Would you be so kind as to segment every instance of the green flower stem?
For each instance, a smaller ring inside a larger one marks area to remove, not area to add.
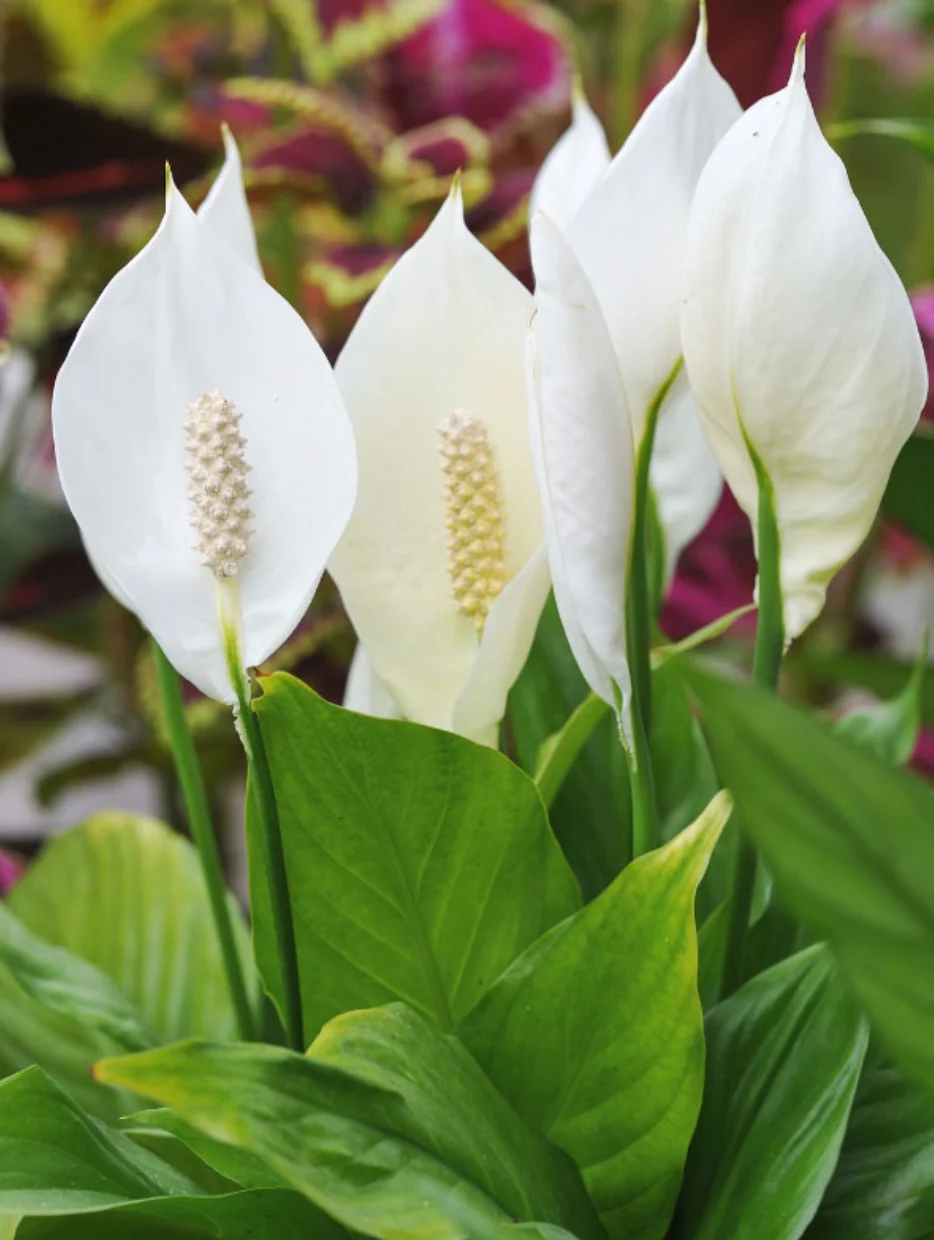
[[[254,1039],[254,1016],[247,992],[241,961],[234,936],[229,899],[199,763],[185,715],[179,677],[154,639],[152,643],[159,688],[169,743],[192,834],[199,856],[240,1036],[244,1041]]]
[[[759,607],[753,667],[753,680],[760,687],[775,692],[784,650],[783,602],[780,575],[780,538],[775,511],[774,494],[770,479],[748,439],[747,445],[756,473],[759,491],[757,519],[757,543],[759,574]],[[749,923],[756,883],[758,867],[757,851],[745,832],[740,831],[732,891],[727,940],[721,981],[720,998],[726,998],[742,985]]]
[[[247,758],[249,773],[248,795],[253,797],[265,867],[268,880],[282,983],[285,1033],[289,1048],[302,1053],[306,1048],[304,1036],[299,973],[291,902],[278,812],[271,774],[258,720],[249,697],[248,686],[241,670],[234,682],[237,690],[239,730]]]
[[[629,759],[630,782],[632,805],[632,856],[633,860],[652,850],[658,843],[658,827],[653,768],[647,734],[641,717],[633,702],[632,719],[633,743],[631,747],[627,744],[625,737],[621,737]]]
[[[662,406],[683,365],[680,358],[656,394],[647,412],[644,432],[636,454],[633,524],[626,602],[627,654],[632,680],[632,702],[631,709],[633,744],[629,754],[633,816],[633,858],[651,850],[657,844],[657,812],[649,740],[651,721],[651,653],[652,605],[648,571],[649,553],[648,541],[651,510],[650,467],[657,423]]]

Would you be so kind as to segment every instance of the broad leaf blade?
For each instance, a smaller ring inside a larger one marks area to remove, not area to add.
[[[15,1233],[16,1240],[203,1240],[324,1240],[346,1240],[348,1233],[299,1194],[290,1189],[264,1189],[201,1197],[179,1196],[124,1204],[91,1214],[76,1216],[29,1218],[21,1222]]]
[[[664,1236],[675,1201],[682,1169],[700,1105],[703,1082],[703,1028],[698,992],[693,896],[729,812],[729,799],[721,794],[695,824],[662,849],[631,864],[597,900],[534,945],[502,977],[462,1027],[462,1035],[485,1070],[525,1119],[574,1158],[610,1236],[631,1240]]]
[[[0,1214],[62,1214],[97,1209],[131,1200],[198,1191],[191,1182],[125,1136],[110,1129],[86,1114],[38,1068],[32,1068],[0,1082],[0,1143],[4,1152],[0,1181]]]
[[[828,951],[818,946],[789,959],[756,978],[710,1012],[707,1019],[707,1080],[703,1106],[687,1166],[681,1206],[684,1240],[798,1240],[817,1209],[837,1159],[867,1044],[866,1026],[839,977]]]
[[[127,1051],[146,1049],[155,1042],[140,1015],[111,979],[84,960],[60,948],[51,946],[29,930],[0,902],[0,959],[21,988],[42,1007],[98,1032]]]
[[[543,804],[533,782],[503,756],[451,734],[407,723],[373,719],[330,705],[292,677],[280,674],[264,681],[265,695],[256,703],[276,789],[295,920],[306,1030],[311,1035],[336,1014],[401,998],[446,1029],[467,1013],[497,976],[531,941],[580,905],[576,883],[549,828]],[[278,971],[271,915],[259,848],[251,848],[253,897],[257,958],[275,994]]]
[[[161,823],[138,815],[103,814],[52,841],[7,898],[10,908],[32,932],[86,960],[112,980],[136,1007],[159,1038],[168,1040],[196,1033],[220,1038],[235,1037],[237,1028],[198,859],[190,844]],[[234,920],[248,977],[252,977],[246,931],[238,909]],[[5,1022],[0,1010],[0,1030]]]
[[[594,1240],[602,1234],[576,1173],[564,1157],[534,1136],[488,1081],[456,1037],[439,1033],[412,1009],[398,1005],[339,1017],[325,1028],[305,1057],[271,1047],[191,1042],[99,1065],[98,1072],[111,1083],[126,1085],[170,1105],[182,1118],[213,1136],[251,1152],[344,1225],[388,1240],[403,1234],[450,1240],[463,1236],[462,1210],[495,1226],[514,1219],[552,1223]]]
[[[934,796],[928,786],[833,733],[820,722],[751,686],[730,682],[694,670],[690,684],[701,703],[717,766],[735,797],[744,825],[761,849],[783,898],[808,924],[830,940],[845,973],[893,1057],[904,1069],[934,1090],[934,997],[929,980],[934,976]]]
[[[806,1235],[809,1240],[921,1240],[934,1234],[934,1100],[888,1064],[866,1071],[859,1085],[838,1165],[813,1223]]]

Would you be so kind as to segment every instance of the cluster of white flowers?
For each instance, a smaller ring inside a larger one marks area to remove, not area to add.
[[[305,324],[262,279],[234,142],[227,133],[226,165],[196,218],[172,187],[164,222],[150,244],[110,284],[85,322],[57,382],[53,410],[58,460],[65,490],[102,580],[142,619],[183,674],[212,696],[233,700],[223,631],[235,602],[242,666],[258,664],[286,639],[306,609],[326,565],[332,571],[360,640],[348,703],[494,741],[509,689],[525,661],[551,581],[574,654],[594,691],[617,706],[629,696],[624,615],[636,459],[643,442],[652,447],[651,483],[664,533],[667,571],[710,516],[725,477],[753,522],[759,493],[751,451],[771,480],[777,517],[786,636],[791,640],[819,614],[829,579],[864,540],[894,460],[917,420],[926,395],[926,369],[907,295],[868,227],[840,162],[821,135],[807,94],[801,48],[787,87],[744,113],[707,56],[704,13],[694,47],[677,75],[652,102],[615,159],[587,102],[577,99],[572,124],[542,166],[532,197],[531,246],[537,289],[534,298],[466,229],[457,185],[425,234],[397,263],[365,308],[333,371]],[[185,495],[186,409],[201,409],[208,393],[238,413],[236,452],[251,461],[250,538],[233,529],[212,544],[200,523],[195,549]]]

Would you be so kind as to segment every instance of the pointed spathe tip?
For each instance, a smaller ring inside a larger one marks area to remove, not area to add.
[[[571,94],[572,104],[576,107],[586,102],[586,94],[584,89],[582,73],[579,66],[575,65],[572,75],[571,86]]]
[[[802,33],[797,46],[790,78],[790,85],[793,85],[804,80],[806,64],[806,41],[807,37],[806,33]]]
[[[168,210],[171,203],[172,195],[175,188],[170,164],[166,160],[165,169],[165,202],[166,210]]]
[[[449,200],[462,201],[462,176],[463,170],[458,168],[452,178],[451,185],[448,196]]]
[[[708,34],[708,22],[707,5],[706,0],[699,0],[698,24],[695,45],[697,46],[706,47]]]

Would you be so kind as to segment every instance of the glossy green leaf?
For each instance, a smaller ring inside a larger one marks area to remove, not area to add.
[[[751,686],[692,671],[691,684],[700,701],[718,770],[733,792],[745,826],[760,847],[780,893],[789,907],[832,943],[839,962],[893,1058],[902,1068],[934,1089],[934,995],[929,981],[934,975],[934,794],[926,784],[837,735],[816,719]]]
[[[198,1192],[194,1184],[130,1139],[84,1113],[41,1069],[31,1068],[0,1082],[0,1146],[3,1152],[0,1167],[0,1212],[8,1214],[65,1214],[98,1209],[128,1201]]]
[[[797,1240],[816,1211],[837,1160],[868,1040],[866,1025],[848,993],[826,948],[813,947],[758,976],[707,1015],[707,1078],[703,1106],[686,1169],[681,1206],[683,1240]]]
[[[914,667],[903,689],[891,699],[845,715],[835,724],[835,730],[893,765],[905,765],[913,755],[922,723],[922,698],[927,670],[927,633]]]
[[[295,1191],[282,1188],[236,1192],[217,1196],[181,1196],[125,1204],[92,1214],[62,1217],[28,1218],[21,1223],[15,1233],[16,1240],[203,1240],[346,1240],[347,1232]]]
[[[934,482],[934,437],[928,428],[922,428],[908,440],[894,465],[883,499],[883,509],[888,516],[898,521],[924,542],[930,549],[934,549],[934,506],[930,501],[931,489]],[[934,152],[934,128],[928,128]]]
[[[890,1065],[881,1064],[867,1070],[860,1081],[838,1165],[811,1228],[807,1232],[808,1240],[925,1240],[934,1233],[934,1100]]]
[[[496,1226],[512,1219],[553,1223],[589,1240],[602,1234],[575,1169],[564,1156],[535,1137],[493,1087],[457,1038],[440,1032],[403,1003],[340,1016],[325,1027],[306,1056],[267,1046],[187,1043],[97,1065],[105,1079],[158,1099],[195,1127],[250,1152],[347,1227],[380,1237],[418,1236],[430,1240],[459,1240],[463,1235],[462,1210]]]
[[[508,970],[462,1026],[461,1034],[485,1071],[531,1125],[573,1156],[610,1236],[630,1240],[663,1236],[670,1220],[683,1165],[699,1109],[703,1084],[703,1028],[698,996],[694,893],[729,813],[729,799],[722,793],[693,826],[666,846],[633,862],[597,900],[538,942]]]
[[[567,771],[549,806],[551,825],[579,881],[585,899],[590,900],[615,878],[629,857],[631,812],[628,768],[613,712],[607,710]],[[589,694],[568,644],[552,597],[548,599],[525,667],[510,693],[505,747],[531,775],[539,770],[542,748],[562,729]]]
[[[264,680],[265,695],[256,702],[279,808],[299,956],[305,1029],[310,1036],[336,1014],[400,998],[447,1029],[467,1013],[504,968],[544,931],[580,906],[576,882],[550,830],[542,801],[532,781],[502,755],[444,731],[360,715],[326,703],[296,679],[280,674]],[[257,959],[275,994],[278,978],[275,940],[259,849],[252,848],[253,901]]]
[[[52,841],[7,898],[11,909],[32,932],[91,963],[120,988],[160,1039],[169,1040],[196,1033],[224,1039],[236,1035],[236,1025],[198,859],[190,843],[154,819],[123,814],[103,814]],[[245,927],[238,910],[235,923],[248,976],[253,976]],[[6,1015],[0,1009],[0,1032]]]
[[[86,961],[61,948],[52,946],[28,930],[4,904],[0,902],[0,960],[21,988],[42,1007],[100,1032],[127,1051],[144,1049],[152,1045],[154,1040],[138,1012],[111,979]]]

